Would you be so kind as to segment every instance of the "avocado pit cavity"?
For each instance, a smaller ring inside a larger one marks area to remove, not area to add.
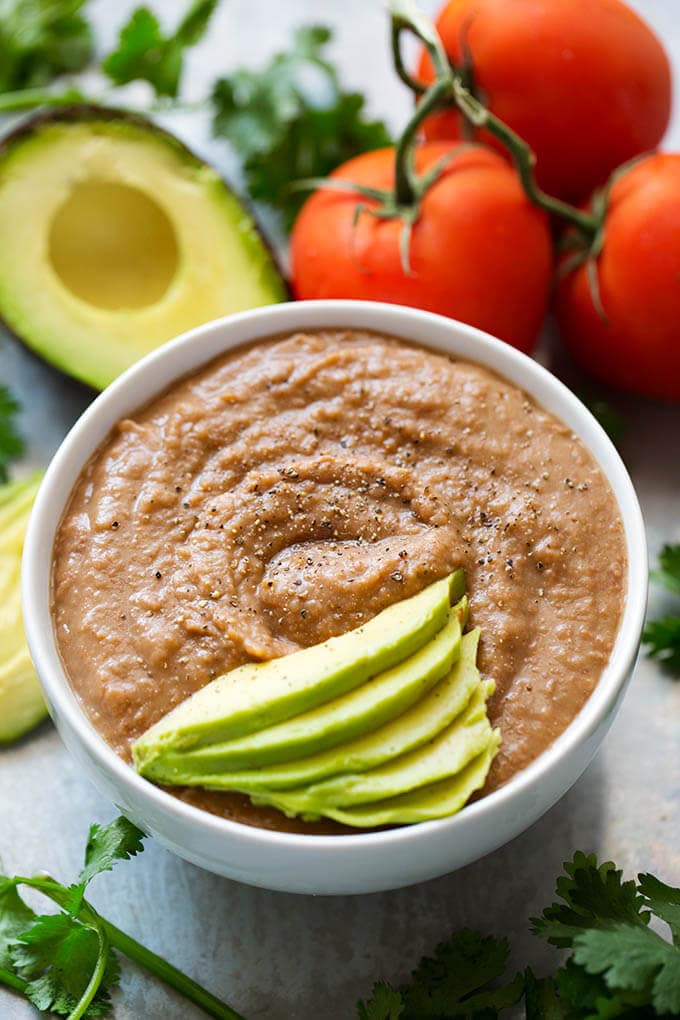
[[[64,287],[81,300],[102,309],[111,310],[144,308],[161,300],[171,285],[179,266],[179,247],[174,227],[166,213],[152,197],[135,187],[109,180],[84,180],[76,183],[53,217],[49,232],[49,257],[52,266]]]

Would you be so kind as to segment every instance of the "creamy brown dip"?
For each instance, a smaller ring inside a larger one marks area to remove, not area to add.
[[[626,555],[622,524],[609,484],[584,447],[565,425],[533,403],[524,392],[482,368],[372,333],[336,329],[271,339],[225,355],[120,424],[84,470],[58,532],[54,556],[54,618],[59,647],[71,682],[98,731],[125,758],[132,740],[180,701],[214,677],[246,661],[279,656],[346,631],[460,566],[466,568],[472,623],[482,627],[480,667],[498,686],[489,711],[504,740],[485,789],[493,789],[532,761],[564,730],[591,692],[610,654],[622,611]],[[235,795],[188,791],[183,796],[217,813],[256,825],[313,830]]]

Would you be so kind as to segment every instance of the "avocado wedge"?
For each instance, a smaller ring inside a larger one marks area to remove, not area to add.
[[[382,826],[411,824],[438,819],[457,813],[467,802],[474,792],[483,787],[492,762],[500,742],[499,731],[493,731],[487,747],[458,774],[452,777],[392,798],[355,807],[345,808],[330,808],[323,813],[329,818],[349,826],[362,828],[373,828]]]
[[[46,716],[47,711],[30,657],[23,629],[20,593],[21,558],[27,522],[41,478],[38,474],[28,480],[15,482],[0,488],[0,744],[16,740],[31,729]]]
[[[343,695],[414,654],[444,627],[449,617],[451,601],[462,598],[464,583],[463,571],[457,572],[430,585],[413,597],[391,605],[365,624],[345,634],[287,656],[261,663],[246,664],[212,681],[174,709],[143,734],[132,746],[133,758],[138,771],[148,775],[151,762],[170,751],[179,751],[240,737],[270,726]]]
[[[144,118],[119,111],[88,106],[74,106],[32,117],[4,140],[0,154],[0,316],[23,342],[56,367],[97,389],[102,389],[134,362],[175,335],[219,316],[287,299],[286,287],[251,216],[214,170],[191,153],[176,138]]]
[[[398,796],[418,788],[458,775],[477,756],[485,751],[494,738],[486,713],[486,699],[493,690],[493,683],[479,685],[462,715],[427,744],[373,769],[358,774],[343,774],[309,786],[301,790],[265,792],[252,795],[253,803],[272,806],[287,814],[311,820],[327,815],[335,808],[350,807]]]
[[[415,705],[393,720],[360,737],[306,758],[256,769],[202,773],[192,764],[198,752],[163,757],[149,772],[149,777],[166,784],[195,785],[250,794],[300,787],[338,774],[364,772],[424,744],[433,738],[457,718],[465,708],[481,680],[476,665],[476,656],[480,632],[478,628],[462,636],[459,657],[452,670]]]
[[[364,733],[399,715],[421,698],[439,680],[449,672],[460,651],[461,631],[461,617],[466,610],[462,603],[450,610],[448,621],[435,637],[412,655],[392,668],[378,674],[350,692],[274,726],[232,741],[214,744],[188,752],[161,757],[147,773],[162,783],[170,766],[190,774],[212,773],[284,762],[325,749]]]

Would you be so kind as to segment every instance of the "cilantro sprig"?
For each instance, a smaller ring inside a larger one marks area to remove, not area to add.
[[[357,1003],[358,1020],[439,1020],[461,1016],[471,1020],[492,1020],[524,998],[526,1020],[602,1020],[615,1017],[637,1019],[680,1016],[680,891],[647,874],[640,874],[637,881],[625,880],[612,862],[599,864],[595,856],[577,852],[557,881],[557,900],[531,921],[533,933],[571,954],[555,973],[538,979],[530,968],[509,980],[505,974],[509,950],[507,941],[467,930],[457,933],[438,947],[432,959],[424,959],[413,973],[410,982],[397,989],[383,982],[375,985],[370,1000]],[[651,917],[667,925],[671,937],[669,941],[650,926]]]
[[[88,0],[3,0],[0,4],[0,112],[27,110],[40,106],[62,106],[77,102],[111,102],[111,96],[86,95],[71,80],[60,90],[59,83],[64,74],[72,75],[93,66],[95,48],[92,27],[83,12]],[[185,51],[202,39],[220,0],[193,0],[172,34],[164,34],[160,21],[149,7],[141,6],[135,10],[120,31],[116,48],[101,60],[99,68],[116,87],[138,80],[146,80],[153,88],[156,96],[166,101],[177,99],[181,83]]]
[[[239,1014],[174,967],[103,918],[84,897],[88,885],[98,875],[112,869],[116,862],[131,858],[142,851],[144,834],[123,816],[104,826],[94,825],[90,828],[83,867],[76,882],[67,887],[48,877],[0,876],[0,982],[22,994],[40,1010],[76,1020],[107,1015],[112,1009],[111,994],[121,977],[117,953],[124,954],[213,1016],[225,1020],[242,1020]],[[55,902],[61,909],[57,913],[38,915],[24,902],[18,889],[23,886],[36,890]]]
[[[648,622],[643,632],[642,641],[649,646],[649,655],[658,659],[669,672],[680,677],[680,616],[670,614]],[[651,579],[664,587],[673,594],[680,595],[680,544],[666,544],[660,552],[658,568],[651,572]]]
[[[251,198],[268,203],[281,211],[285,227],[290,227],[305,196],[290,189],[290,184],[302,179],[324,176],[351,156],[390,144],[390,136],[383,122],[365,119],[364,96],[343,91],[336,69],[324,56],[324,50],[331,38],[331,30],[322,26],[305,26],[295,31],[290,49],[275,55],[266,67],[258,71],[242,69],[217,81],[213,91],[213,133],[228,140],[242,159],[247,186]]]
[[[0,6],[0,92],[43,87],[61,74],[79,72],[91,61],[93,50],[92,30],[82,12],[88,0],[5,0]]]
[[[10,462],[21,456],[24,450],[24,442],[15,425],[15,419],[20,409],[18,404],[7,387],[0,383],[0,485],[8,482],[8,466]]]
[[[103,70],[117,86],[136,80],[144,80],[150,83],[158,96],[177,97],[182,74],[185,49],[194,45],[204,36],[219,0],[194,0],[172,36],[164,36],[158,19],[148,7],[141,7],[135,10],[127,24],[120,31],[118,47],[103,62]]]

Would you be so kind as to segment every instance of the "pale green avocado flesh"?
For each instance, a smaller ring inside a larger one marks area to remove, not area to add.
[[[252,795],[255,803],[273,806],[289,815],[317,818],[338,807],[351,807],[398,796],[413,790],[457,775],[478,755],[485,751],[493,739],[493,733],[486,715],[486,685],[481,685],[475,692],[462,715],[428,743],[366,772],[340,775],[302,789]]]
[[[402,713],[421,698],[439,680],[449,672],[460,651],[462,606],[451,609],[448,621],[435,637],[403,662],[375,676],[348,693],[281,723],[236,740],[210,745],[189,752],[165,755],[158,761],[159,771],[152,769],[148,773],[163,782],[168,773],[168,765],[188,773],[212,773],[284,762],[325,749],[363,734]]]
[[[326,817],[359,828],[422,821],[455,813],[484,782],[500,741],[499,731],[492,729],[485,706],[494,684],[481,678],[476,663],[479,629],[460,635],[467,618],[467,601],[462,594],[464,579],[461,571],[390,607],[358,629],[279,660],[238,668],[199,691],[144,734],[132,748],[137,768],[144,776],[166,785],[187,785],[248,794],[255,805],[274,807],[289,816],[310,820]],[[241,736],[223,740],[224,728],[245,726],[249,729]],[[274,724],[261,721],[281,711],[284,698],[286,719]],[[230,709],[240,716],[235,725]],[[461,600],[451,609],[454,596]]]
[[[169,756],[160,760],[159,775],[149,775],[159,782],[180,785],[198,785],[214,789],[231,790],[248,794],[295,788],[316,782],[329,776],[366,771],[419,747],[435,737],[462,713],[481,681],[475,662],[480,630],[475,629],[462,637],[459,657],[452,670],[416,704],[397,718],[356,739],[306,758],[266,768],[204,774],[186,763],[192,756]]]
[[[413,597],[390,606],[359,628],[314,646],[268,662],[246,664],[212,681],[174,709],[143,734],[131,747],[137,769],[144,773],[152,761],[168,751],[177,751],[224,741],[258,731],[348,693],[379,673],[392,668],[424,646],[447,622],[452,598],[462,596],[462,571],[432,584]]]
[[[8,743],[21,737],[45,717],[47,712],[25,639],[22,619],[20,585],[21,575],[21,559],[27,522],[41,478],[36,476],[25,481],[16,482],[0,488],[0,743]]]
[[[500,742],[500,734],[495,730],[486,748],[458,774],[451,777],[396,797],[351,808],[329,808],[323,813],[326,817],[351,827],[373,828],[382,826],[411,824],[438,819],[457,813],[467,802],[474,792],[483,787]]]
[[[102,389],[135,361],[178,334],[220,316],[284,300],[288,293],[269,251],[248,212],[213,169],[194,156],[176,138],[142,118],[102,109],[77,107],[36,117],[4,140],[0,154],[0,316],[21,340],[52,364],[97,389]]]

